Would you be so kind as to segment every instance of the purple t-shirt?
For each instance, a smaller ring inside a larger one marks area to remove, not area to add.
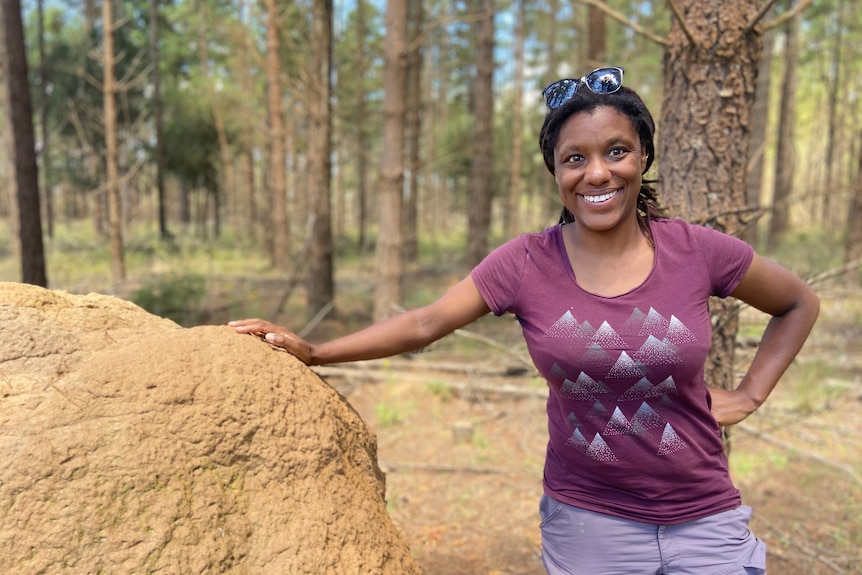
[[[472,271],[472,278],[494,314],[515,313],[521,325],[531,357],[550,387],[547,405],[549,437],[544,474],[545,493],[554,498],[578,507],[653,524],[675,524],[737,507],[741,498],[730,478],[719,426],[711,414],[709,394],[704,379],[704,366],[711,340],[708,296],[727,297],[736,287],[752,261],[753,251],[745,242],[722,233],[674,219],[658,219],[650,223],[655,245],[654,267],[644,283],[624,294],[606,298],[587,292],[578,286],[564,246],[561,225],[550,227],[541,233],[525,234],[496,249]]]

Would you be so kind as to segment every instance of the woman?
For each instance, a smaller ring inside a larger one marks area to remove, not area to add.
[[[549,109],[539,139],[546,166],[555,178],[564,209],[561,223],[542,232],[522,235],[498,248],[436,302],[327,343],[313,346],[284,328],[258,319],[230,322],[237,332],[259,335],[311,365],[379,358],[419,349],[490,312],[517,314],[533,361],[550,386],[547,407],[549,435],[541,507],[544,564],[549,574],[671,575],[676,574],[720,575],[765,573],[765,546],[747,530],[750,511],[731,482],[721,440],[721,427],[742,421],[763,403],[808,336],[818,313],[819,299],[805,283],[784,268],[756,255],[746,243],[718,232],[662,216],[653,190],[642,180],[654,157],[654,121],[638,95],[622,85],[622,69],[602,68],[579,79],[556,82],[543,91]],[[711,332],[707,300],[711,296],[733,296],[772,316],[749,370],[733,391],[708,388],[703,376]]]

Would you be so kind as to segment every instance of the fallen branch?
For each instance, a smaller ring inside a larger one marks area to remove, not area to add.
[[[337,367],[344,370],[359,371],[367,370],[374,371],[385,370],[389,371],[410,372],[419,371],[453,373],[465,375],[493,377],[506,377],[523,375],[524,373],[510,366],[490,367],[475,364],[471,362],[430,362],[419,359],[403,360],[390,359],[386,360],[374,360],[360,361],[324,366],[315,366],[322,368]]]
[[[499,467],[483,467],[421,463],[399,462],[391,462],[381,461],[377,463],[383,473],[394,473],[406,471],[414,471],[434,473],[459,474],[471,474],[486,475],[491,474],[522,475],[535,476],[536,472],[530,469]]]

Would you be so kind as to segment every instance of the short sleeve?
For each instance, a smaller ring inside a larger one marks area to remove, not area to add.
[[[482,296],[493,313],[498,316],[508,312],[516,312],[515,305],[522,285],[524,269],[528,253],[524,236],[520,236],[496,248],[481,262],[471,272],[471,276]]]
[[[712,294],[719,297],[727,297],[734,291],[747,271],[754,257],[754,250],[750,245],[738,238],[713,229],[702,226],[692,225],[691,230],[700,247],[712,286]]]

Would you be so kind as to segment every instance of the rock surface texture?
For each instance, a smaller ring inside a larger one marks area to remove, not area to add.
[[[0,282],[0,455],[0,574],[210,574],[419,574],[404,538],[390,520],[385,508],[383,476],[376,464],[376,440],[346,401],[299,361],[253,337],[237,335],[227,327],[182,328],[128,302],[101,295],[76,296],[20,284]]]

